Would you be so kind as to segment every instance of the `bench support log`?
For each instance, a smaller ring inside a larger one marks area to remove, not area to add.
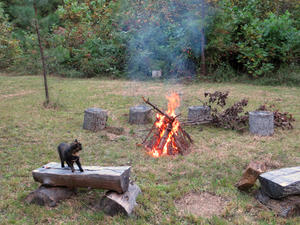
[[[136,200],[136,199],[140,192],[141,194],[141,190],[136,184],[130,183],[127,192],[123,193],[124,194],[119,194],[113,191],[109,191],[104,195],[100,201],[96,206],[96,208],[102,210],[107,214],[111,216],[113,216],[117,214],[123,214],[129,216],[131,215],[135,206],[137,205]]]
[[[30,204],[35,204],[43,206],[55,207],[59,201],[69,198],[73,195],[75,194],[75,189],[73,189],[65,187],[48,187],[41,185],[38,189],[32,192],[26,197],[25,201]]]

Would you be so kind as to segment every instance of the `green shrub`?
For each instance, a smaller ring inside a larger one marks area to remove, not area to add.
[[[272,4],[262,5],[261,1],[257,0],[247,0],[239,2],[235,4],[228,0],[220,1],[220,8],[214,20],[214,25],[209,29],[208,38],[209,39],[207,48],[208,60],[212,67],[217,68],[221,62],[227,62],[233,66],[237,70],[247,72],[250,76],[255,78],[260,77],[274,71],[279,68],[281,64],[290,63],[296,61],[299,50],[300,34],[296,27],[296,22],[291,17],[290,13],[286,12],[281,15],[277,15],[272,12]]]
[[[19,60],[19,56],[20,56],[22,52],[20,47],[19,45],[19,41],[13,38],[12,35],[12,25],[8,22],[7,15],[4,14],[2,3],[0,3],[0,31],[1,29],[0,36],[0,69],[4,69],[9,67],[10,66],[15,64]]]

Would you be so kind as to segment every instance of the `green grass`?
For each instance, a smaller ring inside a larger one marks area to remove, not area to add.
[[[44,94],[42,77],[34,76],[9,76],[1,74],[0,80],[0,224],[161,224],[300,224],[299,218],[289,219],[278,218],[270,211],[258,204],[251,193],[247,194],[239,192],[234,186],[248,163],[253,160],[270,160],[282,166],[296,166],[300,164],[300,116],[299,112],[300,88],[257,86],[245,84],[224,84],[202,83],[187,86],[170,82],[136,82],[116,80],[78,79],[64,79],[50,76],[49,82],[50,100],[57,108],[43,108]],[[290,131],[276,130],[273,137],[256,137],[247,133],[241,134],[234,131],[202,126],[203,132],[199,126],[185,128],[195,140],[192,152],[186,156],[166,157],[155,159],[147,155],[143,149],[136,147],[150,126],[136,126],[127,124],[129,107],[141,103],[141,96],[149,97],[152,102],[163,108],[167,105],[164,96],[173,90],[180,93],[182,102],[179,110],[184,118],[190,105],[199,105],[205,91],[230,90],[231,103],[245,97],[249,99],[248,111],[255,109],[264,102],[273,103],[281,110],[291,112],[296,118],[295,129]],[[74,198],[64,201],[56,209],[24,204],[24,198],[40,185],[33,181],[31,171],[51,161],[58,161],[57,146],[61,141],[69,142],[76,138],[82,142],[84,149],[81,155],[83,165],[94,165],[107,166],[132,165],[132,178],[141,187],[143,194],[138,197],[138,205],[134,216],[130,218],[120,216],[110,217],[90,209],[93,202],[101,197],[105,190],[83,190]],[[222,196],[228,200],[228,204],[222,215],[208,219],[195,217],[191,215],[179,216],[174,202],[191,191],[207,191]],[[84,110],[89,107],[99,107],[109,110],[109,126],[125,127],[126,133],[112,142],[104,131],[93,133],[82,129]]]

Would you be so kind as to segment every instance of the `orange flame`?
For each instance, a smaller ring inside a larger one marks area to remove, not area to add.
[[[172,148],[173,153],[178,152],[178,148],[177,147],[173,136],[178,134],[177,133],[179,128],[179,122],[176,118],[175,109],[180,106],[180,99],[178,94],[174,93],[173,93],[169,96],[165,96],[168,100],[168,109],[165,113],[173,120],[172,125],[167,117],[158,113],[156,115],[157,122],[155,124],[159,132],[159,136],[156,141],[149,153],[151,156],[156,157],[164,156],[169,154],[170,148]]]

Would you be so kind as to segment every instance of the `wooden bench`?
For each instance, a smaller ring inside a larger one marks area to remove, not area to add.
[[[105,189],[109,190],[94,207],[103,211],[112,216],[118,213],[122,213],[127,215],[131,214],[136,203],[136,198],[141,191],[139,187],[136,184],[130,183],[130,166],[110,167],[88,166],[83,166],[84,172],[80,172],[76,165],[73,173],[69,167],[61,168],[60,163],[51,162],[31,172],[32,173],[34,180],[42,184],[38,189],[28,195],[25,202],[46,205],[52,207],[56,206],[59,201],[69,198],[73,195],[76,188],[83,188],[85,187],[97,189]]]

